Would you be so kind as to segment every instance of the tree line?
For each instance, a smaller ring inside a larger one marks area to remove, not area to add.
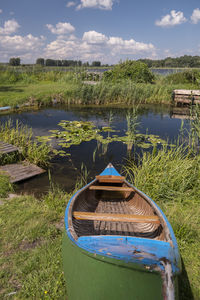
[[[93,61],[90,65],[89,62],[84,62],[84,63],[80,60],[57,60],[51,59],[37,58],[36,61],[36,65],[47,66],[60,66],[67,67],[69,66],[74,67],[78,66],[78,67],[82,66],[86,66],[86,67],[90,66],[95,67],[99,67],[101,66],[101,62],[99,61]],[[11,57],[9,61],[9,65],[13,66],[17,66],[21,65],[21,59],[18,57]]]
[[[200,68],[200,56],[193,56],[185,55],[183,56],[174,58],[170,57],[168,57],[164,59],[159,60],[145,59],[141,59],[137,60],[137,61],[145,63],[149,68]],[[37,65],[46,66],[51,66],[70,67],[83,66],[88,67],[90,66],[94,67],[98,67],[102,66],[101,62],[99,61],[94,61],[90,64],[89,62],[84,62],[84,63],[80,60],[58,60],[50,59],[38,58],[36,59],[36,63]],[[19,66],[21,63],[21,61],[19,57],[15,58],[14,57],[9,59],[9,65],[15,66]],[[110,65],[106,64],[108,65],[102,65],[106,67]]]
[[[200,56],[193,56],[185,55],[183,56],[175,58],[169,57],[159,60],[144,59],[140,59],[138,60],[146,64],[150,68],[173,68],[200,68]]]

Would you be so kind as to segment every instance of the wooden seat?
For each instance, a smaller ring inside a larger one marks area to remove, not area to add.
[[[73,212],[73,217],[78,220],[91,220],[96,221],[115,222],[120,222],[139,223],[149,223],[160,224],[160,222],[158,216],[153,215],[153,216],[136,215],[128,214],[120,214],[102,213],[88,212],[77,211]]]
[[[98,175],[97,177],[96,175],[96,179],[101,183],[123,183],[125,179],[125,177],[121,176],[107,175],[103,175],[105,176]]]
[[[128,187],[124,187],[108,186],[93,186],[93,185],[88,188],[91,190],[99,190],[112,191],[127,192],[132,192],[134,191],[133,188]]]

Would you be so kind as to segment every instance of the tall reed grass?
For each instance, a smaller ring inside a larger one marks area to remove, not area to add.
[[[200,156],[193,156],[187,148],[178,145],[174,148],[165,147],[155,153],[145,153],[137,165],[133,160],[129,160],[124,168],[126,174],[134,185],[148,195],[162,208],[169,220],[175,233],[184,265],[182,274],[179,279],[180,293],[180,299],[184,300],[193,299],[200,300],[200,289],[199,285],[200,271],[200,261],[199,257],[200,245],[200,224],[199,220],[200,210]]]
[[[172,93],[174,89],[185,88],[193,89],[199,87],[199,80],[196,75],[195,80],[186,80],[190,74],[182,75],[177,74],[173,75],[169,75],[165,77],[157,76],[153,84],[147,83],[135,83],[129,79],[112,82],[104,80],[99,81],[96,85],[84,84],[84,70],[80,69],[65,72],[57,70],[44,72],[39,68],[37,68],[25,71],[16,69],[9,69],[5,71],[0,70],[0,104],[3,105],[12,105],[12,101],[15,105],[21,103],[28,102],[31,97],[37,103],[43,104],[51,102],[52,97],[61,99],[64,103],[73,104],[93,105],[122,104],[120,103],[131,105],[137,103],[169,103],[172,99]]]
[[[33,138],[33,134],[32,130],[18,121],[17,120],[15,124],[10,120],[9,120],[3,124],[0,124],[0,140],[10,143],[20,148],[21,152],[21,159],[27,159],[29,162],[34,163],[40,166],[44,166],[48,165],[50,158],[50,150],[51,152],[50,146],[48,146],[45,142],[39,143]]]

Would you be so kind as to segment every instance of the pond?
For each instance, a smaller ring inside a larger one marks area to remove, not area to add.
[[[127,144],[119,141],[114,141],[99,148],[96,140],[82,142],[78,145],[73,145],[65,150],[71,155],[62,157],[57,155],[52,159],[50,168],[51,180],[56,184],[62,187],[67,191],[71,191],[74,187],[82,165],[84,165],[89,173],[89,179],[94,178],[95,175],[100,173],[110,161],[120,171],[122,164],[126,164],[126,159],[132,155],[140,154],[144,151],[148,151],[153,148],[143,149],[140,147],[131,147],[127,152]],[[60,130],[58,124],[61,120],[76,121],[74,120],[92,122],[96,128],[112,127],[115,131],[114,135],[121,136],[125,136],[127,131],[127,114],[131,115],[133,108],[118,108],[94,107],[90,108],[86,107],[77,107],[55,106],[50,108],[45,108],[35,111],[29,111],[0,116],[0,121],[4,122],[10,119],[14,122],[19,119],[23,124],[32,128],[35,136],[46,136],[50,135],[49,130]],[[172,118],[170,106],[157,106],[148,105],[137,108],[137,129],[139,133],[157,135],[161,138],[167,140],[172,143],[177,139],[181,125],[181,119]],[[49,177],[48,172],[43,175],[18,184],[18,188],[20,192],[35,193],[35,194],[47,191],[49,186]],[[106,138],[110,133],[105,131],[102,135]],[[190,125],[187,119],[184,123],[186,127]],[[54,140],[54,148],[60,148]]]

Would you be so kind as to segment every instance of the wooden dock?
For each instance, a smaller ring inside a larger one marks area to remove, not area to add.
[[[10,178],[10,182],[13,183],[19,182],[30,178],[43,173],[46,171],[37,166],[33,164],[31,164],[25,161],[22,162],[14,164],[7,164],[9,165],[0,166],[0,173],[2,173],[8,175]]]
[[[174,90],[173,93],[173,100],[175,103],[176,104],[200,104],[200,90]]]
[[[194,118],[193,113],[192,115],[192,111],[191,111],[189,106],[182,107],[178,107],[176,106],[172,108],[170,112],[170,116],[171,118],[184,119],[188,119],[193,120]]]
[[[19,148],[15,146],[2,141],[0,141],[0,154],[10,154],[14,152],[20,152],[20,149]]]

